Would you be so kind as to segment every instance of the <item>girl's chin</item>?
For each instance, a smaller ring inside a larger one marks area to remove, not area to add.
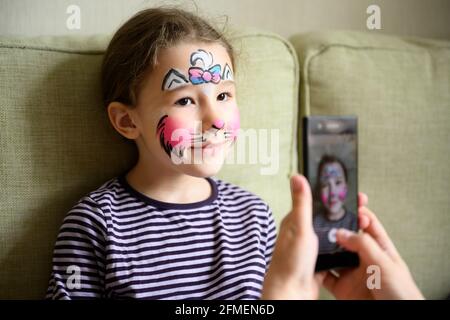
[[[209,177],[214,176],[219,173],[223,165],[223,161],[222,163],[208,164],[190,164],[184,165],[180,168],[183,173],[193,176],[200,177]]]
[[[328,212],[332,215],[338,215],[340,213],[341,209],[341,207],[336,207],[338,208],[327,208]]]

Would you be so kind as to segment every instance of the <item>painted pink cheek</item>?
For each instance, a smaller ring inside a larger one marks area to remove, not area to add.
[[[191,144],[191,137],[195,129],[189,127],[185,122],[175,119],[171,117],[168,117],[165,123],[164,132],[164,139],[166,143],[168,142],[174,147],[178,146],[181,147],[189,147]]]
[[[235,109],[229,122],[229,129],[231,132],[231,138],[236,139],[237,137],[238,131],[240,128],[240,116],[239,111],[237,107],[235,107]]]
[[[339,199],[342,201],[344,201],[346,198],[347,194],[347,190],[345,187],[345,189],[339,192],[338,195]]]
[[[328,203],[328,195],[327,197],[326,193],[322,193],[321,196],[321,200],[324,205],[327,205]]]

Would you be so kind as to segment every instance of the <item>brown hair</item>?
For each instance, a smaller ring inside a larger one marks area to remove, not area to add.
[[[103,102],[106,107],[113,101],[121,102],[133,108],[136,104],[139,91],[142,84],[149,72],[151,72],[157,63],[158,51],[178,44],[183,41],[218,42],[226,49],[234,67],[234,50],[223,34],[212,27],[208,22],[192,13],[177,8],[151,8],[139,12],[118,29],[111,40],[104,56],[101,79],[102,83]]]

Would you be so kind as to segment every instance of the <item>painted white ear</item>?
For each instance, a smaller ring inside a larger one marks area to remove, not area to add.
[[[224,68],[222,76],[222,80],[234,80],[233,78],[233,74],[231,70],[231,69],[227,63]]]
[[[162,90],[172,90],[177,88],[178,87],[188,84],[188,81],[184,75],[179,71],[171,68],[164,78],[162,85]]]

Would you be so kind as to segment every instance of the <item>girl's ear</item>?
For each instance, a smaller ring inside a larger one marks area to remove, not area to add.
[[[139,131],[137,127],[133,121],[131,108],[124,104],[119,102],[111,102],[108,106],[108,115],[111,123],[118,133],[119,133],[123,136],[129,139],[136,140],[139,136]]]

